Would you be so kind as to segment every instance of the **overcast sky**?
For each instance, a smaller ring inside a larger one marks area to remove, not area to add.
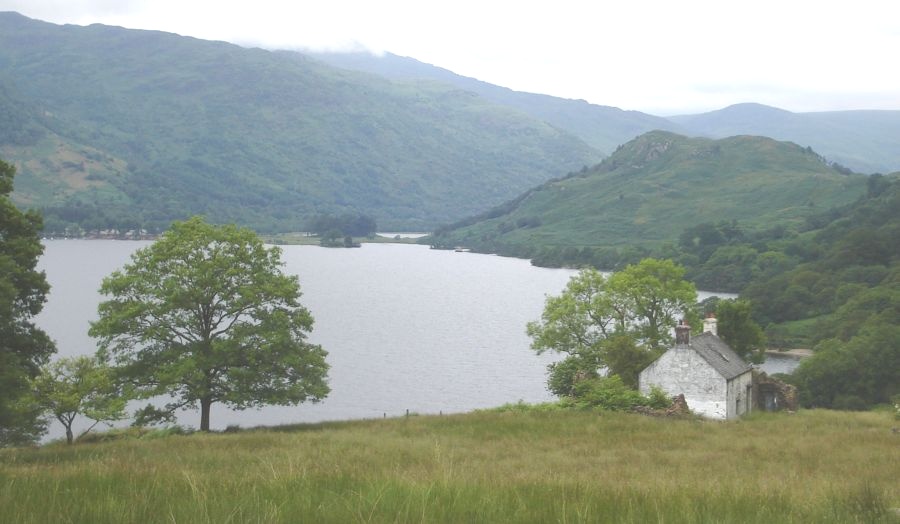
[[[757,102],[799,112],[852,109],[900,109],[900,3],[895,0],[762,0],[736,2],[729,0],[620,0],[614,3],[584,0],[456,0],[450,1],[406,0],[0,0],[0,11],[17,11],[27,16],[56,23],[101,23],[139,29],[155,29],[203,38],[271,48],[389,51],[506,87],[664,115],[707,111],[742,102]]]

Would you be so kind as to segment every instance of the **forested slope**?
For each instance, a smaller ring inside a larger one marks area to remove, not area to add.
[[[394,82],[372,75],[333,68],[297,53],[268,51],[162,33],[103,26],[56,26],[6,12],[0,15],[0,84],[8,94],[2,106],[23,124],[1,137],[0,152],[20,168],[16,201],[45,209],[49,227],[66,221],[99,226],[127,222],[165,226],[171,219],[201,213],[218,222],[233,221],[262,230],[296,230],[316,213],[361,212],[375,217],[386,226],[421,229],[483,210],[560,173],[599,161],[601,155],[578,138],[512,109],[498,106],[470,93],[432,83]]]
[[[828,164],[811,149],[762,137],[741,136],[718,140],[691,138],[656,130],[625,144],[599,165],[541,185],[488,212],[437,230],[430,242],[443,248],[461,245],[483,251],[538,258],[552,264],[548,256],[557,256],[557,263],[594,263],[603,267],[603,258],[609,247],[653,249],[676,244],[683,230],[704,222],[737,221],[751,228],[765,228],[777,224],[792,228],[825,209],[849,203],[865,191],[865,176],[844,173]]]

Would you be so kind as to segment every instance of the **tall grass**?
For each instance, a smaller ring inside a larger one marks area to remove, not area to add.
[[[229,434],[193,435],[63,446],[0,451],[0,520],[23,523],[64,522],[663,522],[897,522],[900,499],[900,438],[891,432],[890,414],[811,411],[790,415],[759,415],[734,423],[655,419],[626,414],[554,411],[514,413],[484,412],[454,416],[410,418],[263,429]]]

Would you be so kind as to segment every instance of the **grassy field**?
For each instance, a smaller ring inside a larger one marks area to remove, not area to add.
[[[560,411],[530,412],[479,412],[465,415],[416,417],[277,428],[218,434],[132,438],[75,445],[50,444],[38,449],[0,450],[0,521],[22,523],[69,522],[113,523],[138,522],[765,522],[900,522],[900,436],[890,429],[897,424],[889,413],[849,413],[805,410],[796,414],[759,414],[735,423],[659,419],[627,414]]]

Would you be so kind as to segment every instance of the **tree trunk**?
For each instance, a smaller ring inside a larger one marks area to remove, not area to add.
[[[72,445],[74,441],[74,436],[72,431],[71,426],[66,426],[66,433],[67,443],[68,445]]]
[[[212,403],[211,399],[207,398],[203,398],[200,403],[201,405],[201,415],[200,430],[206,432],[210,431],[210,408]]]

